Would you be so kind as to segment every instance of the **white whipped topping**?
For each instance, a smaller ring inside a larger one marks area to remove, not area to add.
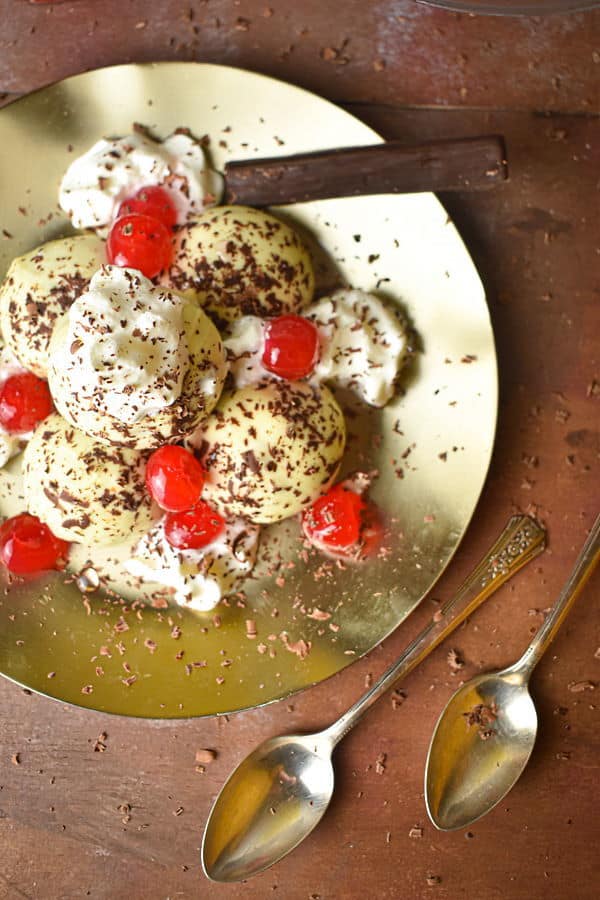
[[[265,321],[259,317],[248,315],[236,320],[231,324],[227,337],[223,340],[229,367],[235,382],[236,388],[241,389],[247,386],[256,384],[268,377],[278,377],[267,371],[261,362],[264,349],[264,333]]]
[[[329,297],[325,297],[308,307],[303,314],[317,325],[321,340],[321,354],[312,378],[318,381],[331,381],[340,386],[349,388],[359,395],[367,404],[377,407],[383,407],[394,394],[396,378],[408,351],[406,333],[398,317],[375,295],[358,290],[340,290]]]
[[[67,334],[59,347],[51,347],[50,367],[61,373],[63,382],[82,405],[106,413],[127,424],[132,424],[174,403],[180,396],[185,372],[189,362],[188,345],[184,326],[182,298],[154,285],[136,270],[106,265],[96,272],[87,288],[67,311]]]
[[[111,223],[120,203],[142,187],[160,185],[169,191],[178,211],[178,224],[184,224],[190,216],[197,215],[220,200],[223,189],[223,180],[221,175],[209,167],[201,143],[184,133],[175,133],[160,143],[143,134],[137,133],[122,138],[101,139],[84,154],[73,161],[63,176],[59,193],[59,203],[76,228],[100,228]]]
[[[26,443],[31,437],[33,432],[21,433],[17,434],[6,431],[0,423],[0,468],[4,467],[8,462],[12,458],[22,451]],[[0,347],[0,387],[10,376],[26,371],[19,363],[5,344]]]
[[[320,358],[310,379],[314,383],[329,382],[352,389],[368,404],[378,407],[384,406],[393,395],[396,377],[403,363],[407,350],[406,332],[397,316],[374,295],[358,290],[341,290],[316,302],[303,311],[303,315],[315,323],[320,335]],[[262,364],[265,320],[254,316],[244,316],[233,323],[224,343],[231,372],[237,389],[278,377],[268,371]]]
[[[141,539],[135,548],[133,557],[124,563],[125,568],[133,575],[143,580],[162,584],[171,589],[177,604],[195,611],[206,612],[216,607],[223,596],[232,591],[240,580],[249,574],[255,562],[260,531],[259,526],[248,523],[241,519],[233,519],[227,522],[223,531],[214,541],[202,549],[190,550],[179,550],[171,546],[165,538],[163,519]]]

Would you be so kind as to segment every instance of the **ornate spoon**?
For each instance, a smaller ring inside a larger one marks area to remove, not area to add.
[[[216,799],[205,829],[201,853],[204,871],[211,880],[222,882],[233,882],[247,879],[272,865],[293,849],[315,828],[328,806],[334,789],[334,773],[331,758],[334,748],[376,700],[417,665],[506,580],[543,549],[545,533],[535,521],[525,516],[516,516],[511,519],[498,540],[451,600],[442,607],[423,630],[409,645],[394,665],[340,718],[328,728],[315,734],[274,737],[261,744],[234,771]]]
[[[555,605],[522,657],[513,665],[499,672],[487,673],[470,680],[455,693],[440,716],[430,745],[425,774],[425,795],[428,814],[434,825],[441,830],[452,830],[467,826],[491,810],[508,792],[519,778],[529,759],[537,734],[537,718],[535,706],[528,689],[529,676],[553,639],[572,605],[600,559],[600,515],[596,521],[578,558],[572,573]]]

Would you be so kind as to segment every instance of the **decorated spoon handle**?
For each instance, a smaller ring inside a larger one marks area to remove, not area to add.
[[[575,600],[581,591],[600,560],[600,514],[596,520],[578,557],[572,572],[555,605],[539,629],[523,656],[507,671],[518,675],[526,680],[556,635]]]
[[[344,714],[321,734],[334,746],[349,732],[370,706],[433,651],[453,630],[471,614],[492,594],[523,566],[541,552],[545,545],[545,532],[535,520],[527,516],[519,515],[511,518],[498,539],[452,598],[436,611],[430,622],[408,646],[386,673]]]

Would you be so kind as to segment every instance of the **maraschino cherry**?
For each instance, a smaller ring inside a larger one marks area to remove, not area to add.
[[[315,501],[303,514],[302,525],[305,535],[312,544],[339,557],[351,559],[361,559],[373,554],[381,543],[382,529],[376,507],[359,494],[342,484],[337,484],[327,493]]]
[[[146,486],[153,499],[166,511],[179,512],[191,509],[199,500],[205,481],[205,471],[191,452],[178,445],[165,445],[152,453],[148,460],[146,471]]]
[[[0,527],[0,559],[9,571],[17,575],[32,575],[47,570],[64,568],[69,548],[68,543],[54,536],[48,527],[37,517],[26,513],[22,513],[6,520]]]
[[[164,530],[167,541],[177,549],[200,549],[213,542],[224,529],[225,523],[222,517],[205,502],[201,500],[197,505],[187,511],[176,513],[170,513],[165,517]]]
[[[167,229],[171,229],[175,226],[177,219],[177,211],[169,192],[159,186],[147,186],[139,189],[136,193],[122,201],[117,212],[116,219],[132,214],[141,214],[160,221]]]
[[[319,336],[316,326],[309,320],[301,316],[291,314],[277,317],[266,322],[264,332],[264,347],[262,362],[267,370],[287,380],[295,380],[303,378],[311,374],[319,358]]]
[[[112,226],[107,239],[107,256],[110,263],[120,267],[135,268],[148,278],[153,278],[169,266],[173,251],[171,235],[166,226],[159,220],[139,213],[133,213],[116,219]]]
[[[50,414],[54,408],[51,395],[46,381],[29,372],[24,371],[15,374],[7,378],[0,386],[0,424],[7,432],[17,434],[30,431]]]

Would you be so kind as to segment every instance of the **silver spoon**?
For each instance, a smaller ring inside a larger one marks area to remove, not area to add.
[[[498,540],[451,600],[440,609],[394,664],[370,690],[330,727],[315,734],[274,737],[259,745],[234,771],[216,799],[206,824],[201,853],[205,874],[214,881],[233,882],[247,879],[272,865],[297,846],[316,826],[328,807],[334,789],[334,774],[331,759],[334,748],[378,698],[427,656],[455,628],[514,573],[543,549],[545,533],[535,521],[525,516],[516,516],[511,519]]]
[[[455,693],[440,716],[430,744],[425,773],[425,795],[428,814],[434,825],[441,830],[454,830],[469,825],[490,811],[508,792],[519,778],[531,755],[537,732],[537,718],[535,706],[528,689],[530,675],[555,636],[572,605],[600,559],[600,515],[596,521],[581,551],[573,570],[555,605],[522,657],[513,665],[499,672],[486,673],[470,680]]]

